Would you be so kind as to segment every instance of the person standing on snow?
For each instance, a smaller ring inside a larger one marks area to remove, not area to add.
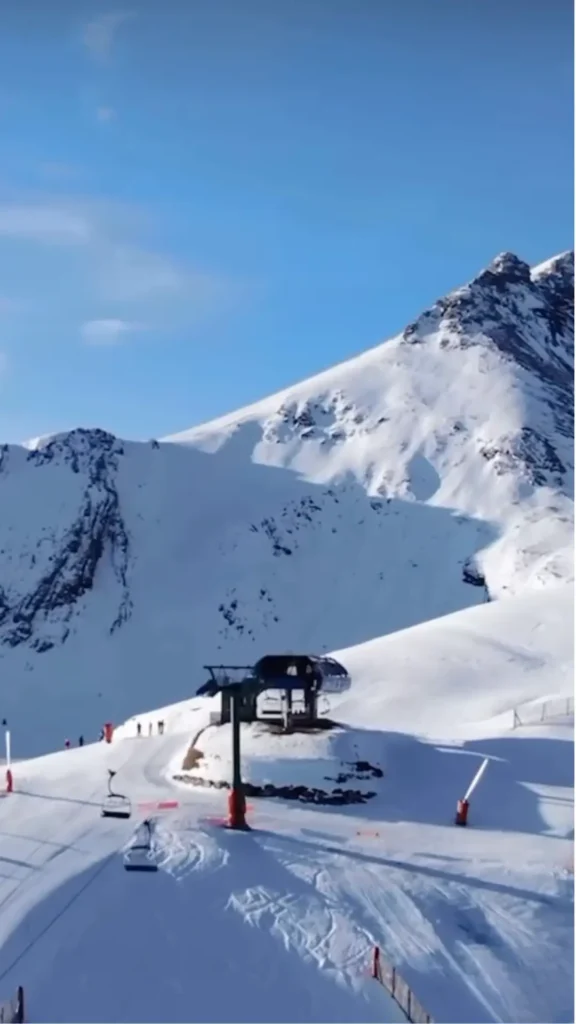
[[[64,747],[65,745],[65,749],[69,749],[71,745],[69,739],[66,739],[65,742]]]
[[[79,747],[82,747],[84,744],[84,739],[83,735],[80,735],[78,742]]]

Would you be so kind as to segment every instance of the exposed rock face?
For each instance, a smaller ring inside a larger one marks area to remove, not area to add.
[[[118,585],[118,601],[110,610],[110,633],[119,627],[130,614],[131,604],[128,582],[129,538],[122,517],[115,480],[124,447],[117,439],[103,431],[78,429],[64,436],[55,438],[42,447],[29,451],[26,460],[44,474],[54,467],[65,468],[83,478],[79,501],[72,520],[61,524],[62,530],[52,535],[49,555],[42,557],[43,538],[39,536],[28,566],[33,569],[34,583],[25,589],[18,587],[17,582],[9,589],[0,588],[0,642],[13,648],[27,641],[35,651],[42,653],[68,638],[71,618],[80,600],[94,587],[98,569],[105,555],[109,557]],[[6,451],[3,459],[7,469],[8,460]]]

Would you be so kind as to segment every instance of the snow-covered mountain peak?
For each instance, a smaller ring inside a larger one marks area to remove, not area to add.
[[[77,693],[97,710],[103,691],[121,716],[134,711],[133,679],[137,678],[150,707],[182,698],[201,680],[202,664],[213,659],[245,664],[269,650],[322,651],[349,646],[486,601],[572,578],[572,327],[571,254],[563,254],[533,270],[507,252],[469,283],[440,300],[398,336],[350,360],[239,411],[160,442],[123,442],[101,429],[79,429],[0,450],[0,657],[16,687],[32,673],[40,689],[54,671],[71,699]],[[42,703],[48,718],[57,713]]]
[[[103,458],[109,465],[117,465],[116,457],[124,454],[124,444],[111,433],[98,428],[77,428],[71,431],[47,436],[37,440],[35,447],[29,450],[28,460],[37,465],[56,464],[68,464],[74,472],[86,471]]]
[[[572,286],[574,277],[574,250],[567,250],[533,267],[531,273],[533,279],[539,279],[545,277],[555,277],[561,280],[565,286]]]
[[[531,276],[530,266],[513,253],[508,251],[504,251],[495,257],[483,273],[478,280],[486,274],[496,275],[500,275],[505,278],[507,283],[512,284],[526,284],[530,282]]]
[[[461,450],[464,444],[489,461],[496,457],[497,476],[517,467],[516,483],[526,480],[571,489],[573,414],[573,295],[569,270],[572,254],[563,254],[531,274],[529,266],[510,253],[502,253],[481,275],[437,302],[395,338],[355,358],[243,410],[169,438],[213,452],[230,443],[231,436],[253,424],[245,445],[255,460],[294,468],[314,479],[330,480],[351,471],[370,491],[404,494],[407,466],[413,456],[423,454],[446,476],[447,467],[463,466]]]

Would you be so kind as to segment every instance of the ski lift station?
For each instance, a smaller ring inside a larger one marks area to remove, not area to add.
[[[321,724],[318,711],[318,697],[343,693],[351,687],[351,679],[345,667],[335,659],[327,656],[280,654],[263,656],[254,666],[208,665],[204,666],[211,676],[197,691],[197,695],[213,696],[221,693],[221,709],[213,718],[214,724],[225,724],[231,720],[232,688],[237,692],[238,712],[241,720],[247,722],[278,720],[283,721],[286,727],[311,728]]]

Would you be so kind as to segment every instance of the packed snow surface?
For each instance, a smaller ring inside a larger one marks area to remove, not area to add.
[[[197,788],[175,780],[191,742],[218,732],[209,722],[216,701],[199,698],[135,716],[117,730],[112,744],[98,743],[15,764],[16,792],[0,801],[1,913],[0,993],[8,996],[19,983],[25,983],[30,1019],[59,1022],[134,1021],[401,1021],[400,1009],[368,975],[373,944],[379,945],[436,1021],[573,1021],[573,720],[511,730],[513,704],[531,701],[536,693],[569,695],[570,629],[571,588],[561,585],[555,591],[508,599],[501,620],[491,604],[341,653],[353,669],[356,698],[344,697],[330,708],[355,751],[379,756],[384,775],[369,782],[376,795],[363,805],[337,808],[275,800],[249,800],[250,834],[231,833],[220,827],[226,813],[226,791]],[[244,730],[244,776],[314,782],[330,756],[335,770],[339,754],[332,733],[281,738],[249,727]],[[149,815],[155,822],[152,856],[159,869],[155,874],[127,874],[122,867],[122,851]],[[134,815],[128,822],[100,818],[108,766],[116,770],[115,789],[131,797]],[[472,799],[467,830],[453,825],[456,804],[486,756],[489,767]],[[211,746],[211,765],[220,756],[219,779],[230,778],[226,728]],[[417,730],[408,731],[406,716],[409,703],[418,709]],[[178,802],[172,809],[157,810],[158,801]],[[302,764],[321,762],[302,777]]]

